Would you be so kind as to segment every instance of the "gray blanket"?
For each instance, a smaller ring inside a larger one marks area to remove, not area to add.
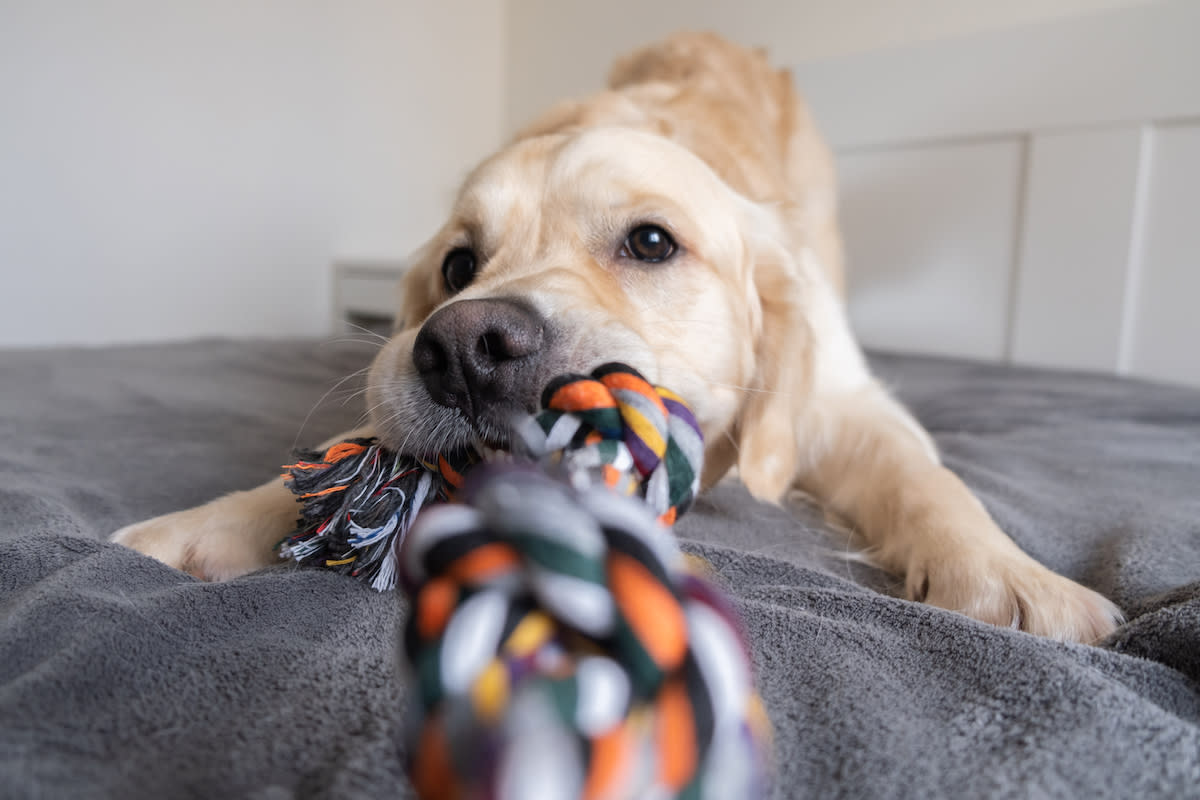
[[[212,341],[168,346],[0,353],[0,794],[4,797],[408,797],[399,749],[405,695],[393,658],[403,609],[397,598],[328,572],[277,567],[226,584],[206,584],[103,540],[107,533],[128,522],[202,502],[273,475],[295,441],[310,444],[354,423],[361,408],[350,380],[305,417],[335,380],[365,365],[371,351],[351,345]],[[1145,383],[879,355],[874,363],[934,434],[949,465],[967,481],[1021,546],[1044,563],[1114,598],[1130,621],[1100,648],[1050,642],[895,598],[898,582],[846,557],[846,536],[802,504],[788,511],[755,503],[736,485],[718,486],[678,528],[688,547],[712,561],[747,620],[760,684],[777,733],[775,797],[1200,797],[1200,393]]]

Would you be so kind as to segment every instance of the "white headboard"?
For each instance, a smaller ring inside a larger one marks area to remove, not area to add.
[[[794,71],[838,157],[842,183],[843,225],[850,262],[851,317],[866,345],[1029,364],[1105,371],[1200,384],[1200,2],[1180,0],[799,66]]]

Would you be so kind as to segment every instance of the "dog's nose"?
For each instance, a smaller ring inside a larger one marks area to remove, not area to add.
[[[460,300],[439,310],[424,323],[414,343],[413,362],[432,398],[439,404],[460,409],[471,418],[477,418],[487,410],[501,408],[525,408],[537,398],[538,386],[525,386],[534,379],[534,362],[544,343],[545,322],[541,315],[519,300],[508,298]]]

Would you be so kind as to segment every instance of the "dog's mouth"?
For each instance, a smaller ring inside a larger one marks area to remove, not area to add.
[[[514,441],[516,428],[527,415],[513,410],[486,410],[477,415],[469,415],[458,409],[430,403],[429,413],[421,415],[425,424],[418,424],[417,429],[424,429],[428,433],[418,439],[410,434],[404,437],[404,447],[427,459],[434,458],[439,455],[467,451],[472,451],[488,460],[495,459],[510,451]]]
[[[472,426],[472,435],[471,446],[474,450],[488,458],[496,457],[501,453],[509,451],[514,438],[513,433],[514,424],[502,428],[490,426],[481,431]]]
[[[455,301],[429,317],[411,340],[408,334],[380,352],[369,380],[375,387],[368,391],[369,415],[378,435],[389,448],[426,459],[470,449],[483,454],[497,454],[524,445],[523,427],[539,410],[546,385],[564,374],[588,374],[596,365],[615,360],[637,365],[651,361],[645,343],[631,331],[615,324],[587,327],[585,336],[580,324],[551,323],[525,303],[509,299]]]

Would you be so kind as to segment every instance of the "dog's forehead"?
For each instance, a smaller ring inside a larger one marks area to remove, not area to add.
[[[572,211],[583,209],[604,210],[627,204],[649,195],[713,207],[727,206],[734,200],[733,193],[706,163],[681,145],[652,133],[621,127],[603,127],[518,141],[483,164],[468,179],[459,198],[459,211],[468,217],[510,219],[525,212]]]
[[[661,192],[668,195],[707,198],[711,195],[724,195],[727,189],[707,164],[685,147],[664,137],[644,131],[622,127],[591,128],[571,138],[561,146],[546,173],[546,184],[554,189],[567,192],[580,187],[603,183]]]
[[[535,207],[545,181],[546,171],[556,149],[561,146],[561,137],[547,136],[516,142],[479,165],[468,177],[462,187],[456,202],[456,211],[460,217],[485,220],[490,217],[511,218],[515,213]]]

